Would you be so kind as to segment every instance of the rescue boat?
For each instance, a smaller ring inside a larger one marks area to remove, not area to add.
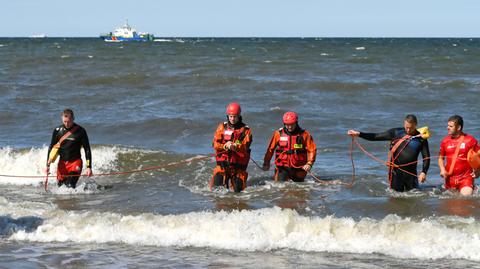
[[[154,40],[154,36],[155,35],[144,32],[138,32],[128,24],[128,20],[127,20],[125,25],[122,26],[118,28],[113,32],[107,33],[109,34],[104,34],[100,35],[100,39],[101,38],[106,42],[115,42],[134,41],[138,41],[143,42],[152,41]]]

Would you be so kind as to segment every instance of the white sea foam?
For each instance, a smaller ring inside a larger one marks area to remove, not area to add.
[[[415,221],[392,215],[380,220],[366,218],[356,221],[350,218],[322,217],[310,217],[302,216],[292,210],[275,208],[269,208],[260,210],[225,212],[199,212],[176,215],[165,215],[143,214],[135,216],[127,216],[115,213],[85,212],[81,213],[56,210],[35,229],[20,229],[11,235],[8,239],[42,242],[107,243],[111,242],[138,245],[186,247],[209,247],[223,249],[250,251],[267,251],[279,249],[292,249],[302,251],[368,253],[378,253],[403,258],[435,259],[444,258],[458,258],[474,260],[480,260],[480,241],[479,237],[480,227],[474,220],[451,217]]]
[[[0,175],[29,176],[35,176],[39,178],[32,178],[10,177],[0,176],[0,184],[32,185],[36,185],[44,181],[45,172],[44,172],[47,155],[47,145],[40,148],[33,148],[20,150],[14,149],[10,147],[0,148]],[[130,149],[107,146],[92,147],[93,165],[94,172],[101,173],[109,172],[114,170],[118,154],[130,151]],[[50,170],[54,174],[57,168],[57,163],[53,163]],[[82,157],[85,166],[85,160],[82,149]],[[52,176],[50,180],[54,180]]]
[[[64,186],[58,187],[55,185],[53,185],[55,187],[49,187],[48,190],[51,194],[57,195],[69,195],[86,194],[101,193],[102,191],[103,190],[97,188],[98,184],[93,180],[89,178],[84,177],[80,180],[75,189]]]
[[[34,216],[43,215],[57,208],[53,204],[42,202],[36,202],[23,200],[21,201],[15,201],[17,202],[7,200],[5,197],[0,196],[0,216],[10,215],[15,218],[26,216]]]
[[[356,47],[356,50],[365,50],[365,47]]]
[[[159,39],[154,39],[154,42],[172,42],[172,40],[170,39],[163,39],[157,38]]]

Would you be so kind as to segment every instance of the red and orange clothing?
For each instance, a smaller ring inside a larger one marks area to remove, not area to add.
[[[279,172],[285,172],[287,177],[296,181],[303,181],[306,175],[306,171],[301,168],[306,164],[313,166],[316,159],[316,145],[312,137],[309,132],[298,127],[290,134],[285,128],[281,128],[277,131],[274,132],[264,157],[264,164],[269,164],[271,159],[275,155],[275,163],[276,167],[275,180],[279,180]]]
[[[446,157],[447,161],[445,169],[448,175],[445,181],[445,188],[449,189],[454,188],[460,190],[464,187],[469,187],[473,188],[474,180],[472,174],[473,171],[467,159],[467,155],[470,150],[478,151],[480,148],[476,139],[472,135],[464,134],[453,139],[451,136],[445,136],[441,142],[439,154],[440,158]],[[456,156],[456,160],[454,161],[456,151],[458,146],[459,146],[458,156]],[[453,170],[451,167],[454,162]],[[463,135],[463,141],[461,140]]]
[[[215,185],[214,178],[219,175],[223,176],[223,185],[230,187],[236,190],[241,190],[245,189],[248,176],[247,169],[250,158],[250,146],[252,142],[252,136],[250,128],[241,121],[234,125],[233,125],[228,122],[224,122],[219,124],[215,133],[213,141],[213,147],[216,153],[216,160],[217,164],[213,172],[213,176],[210,184],[211,188]],[[229,141],[235,145],[235,149],[231,150],[224,147]],[[238,186],[235,189],[235,179],[238,178],[242,181],[242,186]]]
[[[83,162],[81,158],[73,161],[69,161],[61,160],[58,162],[57,173],[57,180],[59,181],[63,181],[67,178],[69,174],[77,175],[77,177],[81,174],[83,165]]]

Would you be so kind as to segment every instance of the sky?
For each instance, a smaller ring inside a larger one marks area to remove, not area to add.
[[[476,0],[351,0],[251,0],[232,1],[228,0],[136,0],[130,1],[116,0],[0,0],[0,37],[23,37],[38,34],[45,34],[50,37],[96,37],[100,34],[109,32],[124,24],[127,18],[131,26],[139,31],[152,33],[157,37],[480,37],[480,1]]]

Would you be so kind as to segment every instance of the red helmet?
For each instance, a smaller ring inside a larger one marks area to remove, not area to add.
[[[296,113],[291,111],[287,112],[283,115],[283,123],[286,124],[293,124],[297,122],[298,121],[298,117]]]
[[[226,114],[229,115],[240,115],[241,113],[241,108],[239,104],[235,102],[233,102],[228,105],[226,109]]]

